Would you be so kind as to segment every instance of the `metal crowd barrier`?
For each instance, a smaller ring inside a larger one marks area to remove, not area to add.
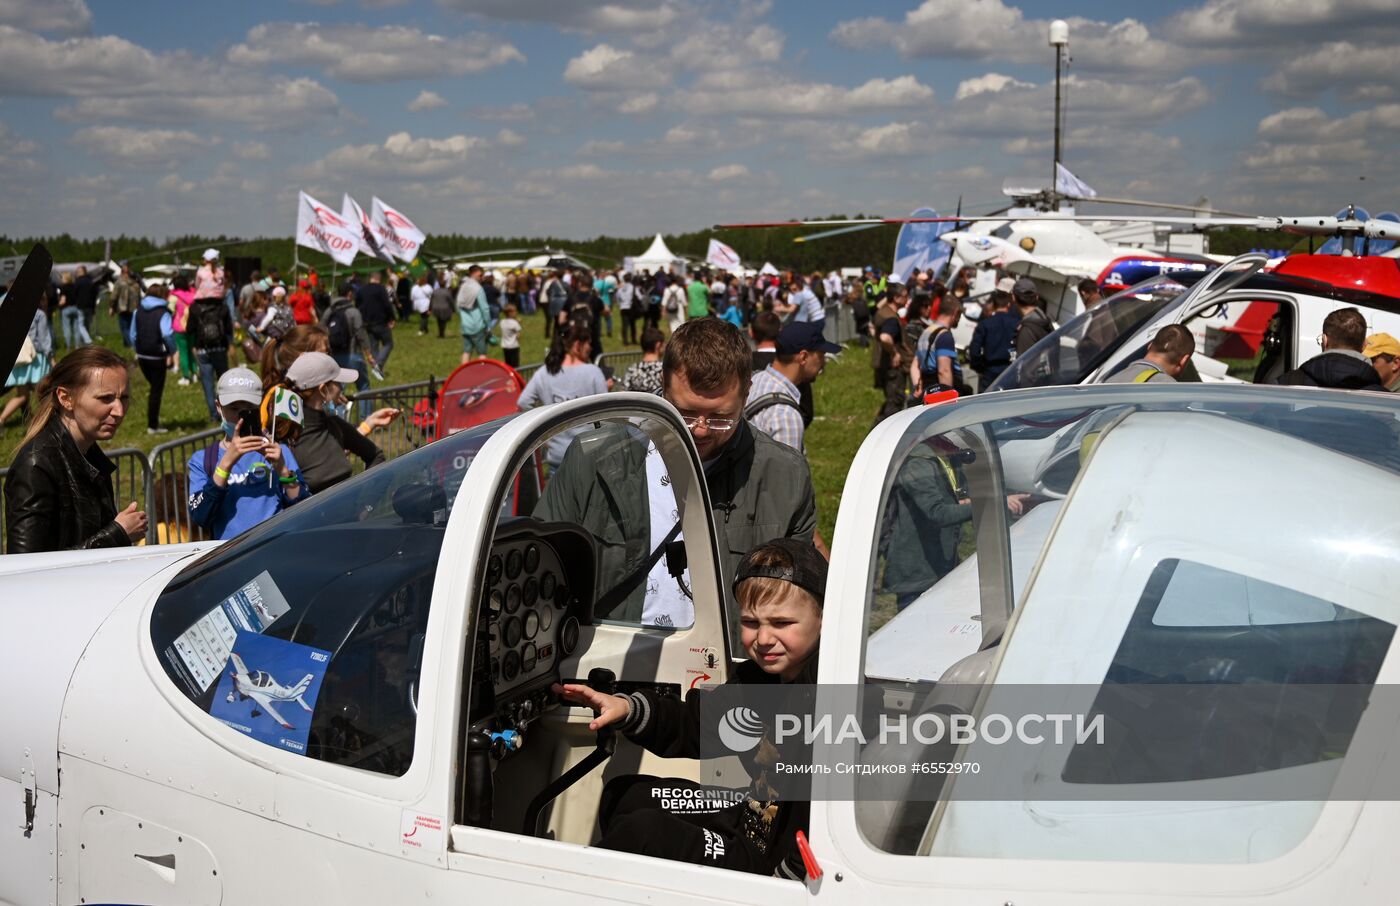
[[[543,362],[521,365],[516,371],[528,382],[533,375],[539,368],[543,367]]]
[[[427,380],[406,384],[377,388],[348,397],[363,416],[377,409],[389,407],[401,410],[402,415],[388,426],[374,432],[370,439],[391,459],[412,451],[432,441],[436,436],[436,417],[439,381],[431,375]]]
[[[607,366],[613,369],[615,377],[620,378],[625,370],[631,365],[641,361],[644,353],[640,350],[622,350],[624,351],[606,352],[602,353],[596,358],[594,363],[600,367]]]
[[[825,309],[826,316],[823,333],[825,340],[841,345],[856,339],[855,318],[850,305],[839,303],[828,304]]]
[[[160,444],[148,454],[148,489],[146,494],[148,522],[147,544],[155,544],[210,539],[205,530],[192,522],[189,510],[188,464],[192,458],[224,437],[222,427],[213,427],[203,431]]]

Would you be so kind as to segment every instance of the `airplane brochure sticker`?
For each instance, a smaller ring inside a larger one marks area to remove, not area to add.
[[[174,652],[185,669],[197,693],[204,693],[220,674],[239,631],[260,633],[289,610],[290,606],[268,572],[264,571],[207,613],[173,641]]]
[[[326,651],[241,629],[237,634],[226,664],[220,675],[209,710],[210,715],[232,728],[266,744],[304,755],[312,716],[330,656]]]

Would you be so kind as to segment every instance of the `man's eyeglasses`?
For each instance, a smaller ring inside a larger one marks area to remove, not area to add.
[[[728,433],[737,427],[738,421],[734,419],[722,418],[713,418],[706,416],[682,416],[683,421],[688,430],[692,431],[701,426],[705,427],[710,433],[717,434]]]

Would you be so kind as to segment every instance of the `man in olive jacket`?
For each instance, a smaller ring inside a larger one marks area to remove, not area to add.
[[[704,467],[723,570],[723,587],[728,589],[738,563],[749,550],[774,538],[789,537],[811,542],[816,527],[815,500],[808,464],[800,453],[749,427],[742,416],[750,380],[751,351],[739,330],[721,319],[689,320],[674,333],[663,358],[664,396],[680,411],[690,429]],[[551,477],[534,515],[545,520],[572,522],[591,532],[599,549],[597,598],[603,605],[596,615],[635,623],[642,619],[653,539],[646,461],[649,443],[642,431],[610,424],[577,436],[570,446],[558,470]],[[726,613],[737,640],[737,608],[726,591]],[[630,577],[636,587],[622,588]]]

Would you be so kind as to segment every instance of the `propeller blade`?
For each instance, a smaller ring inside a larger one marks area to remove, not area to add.
[[[6,295],[0,302],[0,373],[10,373],[32,323],[42,297],[50,282],[53,265],[52,256],[42,244],[35,244],[12,282]]]
[[[808,236],[800,236],[793,238],[795,243],[811,242],[831,237],[855,232],[864,231],[876,228],[882,224],[861,224],[844,227]]]

